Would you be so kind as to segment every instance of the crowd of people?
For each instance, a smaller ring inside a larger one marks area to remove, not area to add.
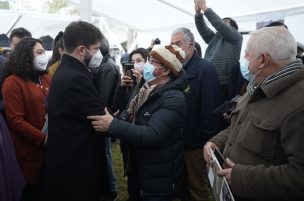
[[[207,6],[206,0],[195,0],[195,15],[194,20],[197,30],[182,27],[172,30],[170,44],[163,44],[148,48],[137,48],[127,55],[122,65],[122,73],[110,54],[109,42],[102,32],[92,24],[82,21],[71,22],[54,40],[52,59],[47,58],[43,42],[32,37],[31,32],[23,28],[13,29],[9,37],[12,50],[7,57],[0,57],[1,74],[0,131],[0,201],[119,201],[117,184],[112,161],[111,138],[120,140],[124,169],[124,174],[127,178],[128,201],[172,201],[176,199],[183,201],[208,201],[210,197],[210,184],[207,177],[208,167],[213,165],[212,152],[216,149],[223,154],[228,166],[216,173],[226,178],[236,201],[252,201],[275,200],[281,201],[304,200],[304,150],[303,146],[304,114],[304,96],[301,92],[304,86],[303,44],[296,41],[285,24],[277,22],[252,32],[246,46],[244,58],[240,56],[243,39],[236,21],[228,17],[220,18],[213,9]],[[208,45],[204,56],[192,32],[197,31]],[[205,19],[209,21],[213,29],[207,26]]]

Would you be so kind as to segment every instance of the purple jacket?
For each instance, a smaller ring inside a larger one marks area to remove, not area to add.
[[[25,182],[17,162],[15,152],[6,123],[2,115],[0,113],[0,200],[11,201],[20,201],[21,195]]]

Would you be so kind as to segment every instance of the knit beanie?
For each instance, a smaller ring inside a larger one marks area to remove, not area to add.
[[[168,46],[157,47],[151,50],[150,56],[154,58],[160,63],[171,70],[172,74],[173,73],[176,77],[182,68],[183,63],[185,56],[185,54],[183,50],[177,46],[175,45],[166,45]]]

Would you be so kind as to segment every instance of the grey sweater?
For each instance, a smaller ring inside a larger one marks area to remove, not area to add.
[[[204,40],[208,45],[204,58],[209,61],[215,66],[219,79],[221,85],[226,85],[230,83],[231,74],[231,69],[238,64],[240,57],[241,48],[243,39],[241,34],[234,28],[224,23],[224,21],[210,8],[203,14],[199,14],[195,15],[195,23],[198,31]],[[204,14],[211,24],[217,31],[215,34],[206,24],[204,20]]]

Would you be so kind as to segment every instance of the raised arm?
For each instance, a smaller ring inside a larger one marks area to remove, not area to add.
[[[233,27],[225,23],[211,8],[208,8],[204,13],[207,18],[212,25],[224,38],[225,39],[231,42],[238,42],[243,39],[242,38],[241,34]]]
[[[196,14],[195,17],[195,21],[196,27],[199,33],[203,39],[207,44],[211,41],[215,34],[211,29],[207,26],[203,16],[204,16],[201,12],[203,6],[201,1],[195,0],[195,10]]]
[[[239,42],[242,38],[241,34],[233,27],[227,24],[210,8],[209,9],[207,5],[205,0],[195,0],[196,4],[196,14],[195,18],[196,26],[198,27],[197,23],[199,23],[203,18],[203,14],[201,14],[201,10],[207,18],[211,24],[224,38],[225,39],[232,42]],[[198,30],[200,29],[198,28],[197,28]]]

